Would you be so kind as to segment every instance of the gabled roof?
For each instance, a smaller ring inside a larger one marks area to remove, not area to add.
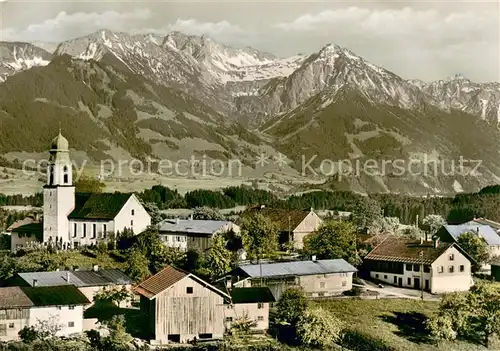
[[[357,272],[357,269],[343,259],[332,259],[331,260],[301,261],[282,262],[244,265],[239,266],[236,270],[242,272],[247,276],[252,278],[259,277],[271,278],[272,277],[300,276],[309,275],[337,273]]]
[[[278,209],[274,208],[265,207],[257,206],[253,206],[248,208],[239,215],[242,221],[245,217],[252,216],[258,213],[262,215],[272,221],[277,227],[278,231],[293,231],[305,218],[312,210],[303,211],[299,210]]]
[[[276,300],[271,291],[268,287],[249,287],[247,288],[233,288],[230,293],[232,303],[236,304],[243,303],[260,303],[258,302],[264,303],[275,302]]]
[[[72,285],[65,285],[63,286],[37,287],[21,287],[21,289],[28,298],[32,301],[34,306],[51,306],[74,305],[83,305],[91,303],[84,294],[76,287]]]
[[[171,233],[185,233],[189,235],[199,234],[206,235],[212,235],[223,227],[232,224],[232,222],[228,221],[207,220],[175,219],[168,219],[161,222],[159,229],[160,234]]]
[[[476,218],[466,223],[463,224],[472,225],[476,225],[477,223],[479,224],[488,225],[494,229],[496,230],[500,230],[500,223],[484,218]]]
[[[34,272],[18,273],[18,276],[26,282],[28,286],[33,286],[33,281],[36,280],[36,286],[49,286],[70,285],[74,285],[78,287],[98,286],[119,285],[128,285],[133,283],[133,280],[119,270],[114,269],[104,270],[100,269],[96,271],[92,270],[66,271]]]
[[[0,290],[0,308],[9,308],[30,307],[34,305],[34,304],[22,290],[20,287],[2,287]]]
[[[230,296],[226,294],[193,274],[182,271],[171,266],[166,266],[164,269],[137,285],[134,289],[135,292],[150,299],[154,298],[158,294],[173,286],[181,280],[188,277],[225,298],[229,300]]]
[[[434,246],[434,242],[424,241],[421,245],[421,241],[416,240],[390,236],[372,250],[364,259],[365,260],[385,261],[418,264],[431,264],[451,247],[455,247],[470,260],[470,258],[457,244],[453,243],[439,242],[437,248]],[[422,251],[422,256],[419,255]]]
[[[110,220],[114,219],[132,195],[133,194],[120,193],[97,193],[93,194],[85,193],[77,193],[75,196],[75,207],[68,217],[71,219],[105,219]]]
[[[464,224],[458,225],[443,225],[444,229],[452,236],[454,240],[458,240],[461,235],[468,232],[477,233],[485,240],[488,245],[500,245],[500,237],[492,227],[488,225],[485,225],[473,222],[471,223],[469,222]]]
[[[15,222],[8,227],[6,231],[9,232],[13,231],[17,232],[21,230],[22,231],[23,229],[18,230],[18,229],[27,225],[35,225],[42,224],[40,221],[31,216],[29,216],[21,220],[19,220]]]

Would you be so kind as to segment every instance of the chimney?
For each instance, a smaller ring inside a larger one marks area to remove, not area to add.
[[[98,265],[94,265],[93,267],[93,271],[96,272],[100,271],[99,270],[99,266]]]
[[[67,271],[66,276],[67,283],[70,283],[70,272],[68,272]]]
[[[310,212],[313,212],[314,208],[313,210],[313,207],[310,207]]]
[[[32,284],[33,287],[36,287],[37,285],[37,279],[33,279]]]
[[[313,255],[312,257],[312,261],[315,262],[317,261],[317,259],[316,255]]]
[[[435,238],[434,241],[434,248],[438,248],[439,246],[439,238]]]

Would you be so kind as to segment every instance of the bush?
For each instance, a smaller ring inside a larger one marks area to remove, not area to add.
[[[356,331],[349,330],[345,332],[341,344],[342,346],[353,351],[394,351],[396,350],[387,345],[383,340],[375,339],[371,337]]]

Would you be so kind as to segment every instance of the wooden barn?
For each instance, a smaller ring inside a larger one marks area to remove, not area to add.
[[[161,271],[141,283],[134,289],[140,296],[140,309],[145,319],[152,344],[183,343],[193,340],[208,339],[222,339],[224,332],[224,302],[230,301],[230,296],[192,274],[168,266]]]

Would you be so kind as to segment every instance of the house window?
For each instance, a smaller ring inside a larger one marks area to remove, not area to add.
[[[320,288],[325,288],[325,282],[320,282]]]
[[[453,273],[454,271],[454,266],[449,266],[449,273]]]
[[[69,310],[74,310],[75,308],[75,306],[69,306]]]
[[[324,292],[319,292],[318,295],[319,297],[323,297],[324,296]]]
[[[14,323],[9,323],[9,329],[14,329],[15,326]]]
[[[347,281],[342,281],[342,285],[343,287],[347,286]]]
[[[465,270],[465,269],[464,265],[460,265],[460,272],[464,272]]]
[[[74,223],[73,228],[74,233],[73,231],[73,237],[76,237],[77,235],[77,223]]]
[[[75,322],[72,321],[68,322],[68,327],[72,328],[73,326],[74,328],[74,323]]]
[[[407,278],[407,285],[411,285],[411,278]]]
[[[394,276],[394,280],[393,278],[394,284],[397,284],[397,276]]]
[[[131,226],[133,226],[133,220],[131,220],[130,223]]]
[[[412,265],[410,264],[406,264],[406,270],[408,271],[412,271]]]
[[[418,265],[414,265],[413,268],[414,272],[419,272],[420,270],[420,266]]]
[[[133,208],[131,211],[131,215],[134,216],[135,212],[135,211]]]
[[[231,317],[226,317],[225,320],[227,322],[232,322],[233,320],[233,318]]]
[[[264,308],[264,304],[262,303],[258,303],[258,309],[263,309]]]
[[[105,238],[106,238],[107,229],[107,225],[105,224],[103,224],[103,230],[102,237]]]
[[[387,279],[388,278],[387,275],[384,275],[384,279]]]
[[[92,227],[93,225],[92,232],[92,238],[94,238],[95,239],[97,235],[97,224],[93,224]]]
[[[439,266],[438,269],[438,273],[443,273],[444,271],[444,267],[443,266]]]
[[[449,256],[449,260],[452,261],[454,260],[454,254],[450,254]]]
[[[377,274],[374,276],[378,279],[379,278],[379,274]]]
[[[193,294],[193,287],[187,287],[186,289],[186,293],[189,294]]]
[[[258,321],[264,321],[264,316],[258,316]]]
[[[82,238],[85,238],[86,236],[86,225],[84,222],[82,232]]]
[[[425,265],[424,268],[424,272],[426,273],[430,273],[430,266],[429,265]]]

